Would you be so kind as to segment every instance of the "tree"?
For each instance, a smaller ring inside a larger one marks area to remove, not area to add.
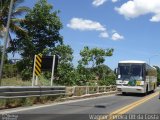
[[[59,59],[60,63],[71,63],[73,59],[73,54],[72,56],[73,52],[73,49],[68,45],[66,45],[62,44],[64,45],[59,45],[54,48],[52,54],[55,54],[59,56]]]
[[[28,11],[29,9],[28,7],[22,6],[19,7],[19,4],[25,1],[23,0],[14,0],[13,5],[13,7],[11,15],[10,30],[10,32],[14,32],[15,33],[19,31],[24,32],[24,33],[26,32],[22,29],[23,28],[19,26],[20,22],[24,21],[26,20],[18,18],[16,17],[23,14],[23,13]],[[9,10],[10,2],[10,0],[1,0],[0,3],[0,37],[4,37],[4,34],[6,31],[7,22]],[[12,40],[10,33],[9,35],[9,39]]]
[[[47,48],[47,50],[53,50],[56,45],[61,44],[63,43],[63,39],[59,32],[59,31],[62,27],[62,24],[59,17],[58,16],[59,11],[53,11],[53,7],[52,5],[47,3],[47,0],[39,0],[32,9],[30,9],[28,13],[25,16],[25,22],[23,21],[19,22],[21,23],[19,24],[22,29],[26,31],[27,34],[26,34],[21,31],[16,32],[16,37],[13,41],[10,48],[8,48],[8,51],[11,52],[17,52],[22,56],[22,60],[17,64],[18,68],[22,74],[26,76],[26,74],[27,72],[27,75],[31,75],[33,64],[34,55],[41,53],[46,53],[44,52]],[[28,79],[32,76],[28,76],[27,79]],[[25,67],[20,67],[23,65]]]
[[[84,84],[88,82],[89,82],[89,83],[97,80],[101,80],[106,77],[103,75],[107,73],[106,72],[107,67],[105,66],[103,66],[104,60],[105,62],[105,57],[110,56],[112,56],[114,50],[112,49],[108,49],[94,48],[90,49],[90,48],[86,46],[81,52],[80,50],[80,54],[82,58],[81,59],[80,61],[79,59],[79,64],[77,68],[78,71],[80,75],[80,81],[84,82],[82,83]]]
[[[5,55],[4,63],[8,63],[8,57],[6,52]],[[0,62],[1,60],[2,54],[3,46],[0,46]]]
[[[160,68],[158,66],[154,66],[157,70],[157,82],[160,86]]]
[[[94,67],[94,72],[95,72],[98,79],[99,86],[100,85],[114,85],[116,82],[116,76],[112,70],[106,65],[102,64],[103,65],[100,65],[95,68]]]
[[[88,49],[90,48],[86,46],[81,52],[80,50],[80,54],[82,58],[79,62],[80,63],[82,63],[84,65],[92,65],[92,68],[97,66],[103,64],[105,60],[105,57],[110,56],[112,56],[114,50],[112,49],[106,49],[96,48]]]
[[[68,45],[60,45],[56,46],[52,52],[53,56],[55,54],[59,56],[59,61],[58,68],[57,72],[55,76],[56,76],[56,83],[63,85],[74,85],[76,81],[75,76],[75,70],[72,63],[73,57],[73,52],[72,48]]]
[[[46,0],[39,0],[31,10],[26,14],[25,18],[26,22],[22,22],[21,21],[20,26],[28,33],[26,37],[22,32],[18,32],[17,34],[17,38],[15,39],[14,39],[12,47],[10,47],[10,51],[18,51],[23,58],[33,59],[35,54],[42,53],[46,48],[49,49],[53,49],[56,45],[57,44],[61,44],[63,43],[63,39],[59,32],[59,31],[62,27],[62,24],[58,16],[59,11],[55,11],[51,12],[53,8],[54,7],[50,4],[48,4]]]

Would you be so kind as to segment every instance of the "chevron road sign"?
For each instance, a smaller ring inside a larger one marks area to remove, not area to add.
[[[42,71],[47,71],[45,70],[50,71],[52,72],[51,77],[51,86],[53,85],[54,73],[54,71],[55,73],[57,68],[58,62],[58,57],[57,55],[49,56],[42,56],[42,54],[37,54],[39,55],[35,55],[34,62],[33,71],[32,86],[37,85],[38,85],[38,78],[41,74]]]
[[[35,66],[34,71],[36,76],[39,76],[41,73],[41,68],[42,58],[42,54],[37,54],[39,55],[35,55]]]

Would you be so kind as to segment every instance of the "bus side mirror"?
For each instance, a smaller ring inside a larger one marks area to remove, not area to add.
[[[118,68],[115,68],[114,70],[114,74],[116,74],[117,76],[118,72]]]

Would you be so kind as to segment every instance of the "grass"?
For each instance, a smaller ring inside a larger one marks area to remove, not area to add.
[[[3,78],[2,81],[2,86],[31,86],[31,81],[23,81],[21,80],[23,79],[14,77],[12,78]]]
[[[14,108],[24,106],[31,106],[35,104],[41,104],[50,103],[57,102],[61,101],[61,98],[65,96],[43,96],[41,97],[34,97],[22,98],[18,98],[4,99],[0,99],[0,109]]]
[[[67,96],[63,95],[61,96],[48,96],[34,97],[22,98],[6,99],[0,99],[0,109],[11,108],[13,108],[23,106],[32,106],[34,104],[43,104],[57,102],[62,101],[62,98],[67,97]],[[22,79],[15,77],[13,78],[8,78],[2,79],[2,86],[31,86],[32,81],[31,80],[25,81],[22,80]],[[41,76],[39,79],[38,85],[43,86],[50,86],[50,80],[48,80]],[[75,90],[75,94],[76,96],[80,96],[84,94],[85,94],[86,90],[85,86],[84,88],[79,88]],[[68,96],[72,96],[73,87],[72,89],[72,87],[68,87],[67,92],[68,93],[70,94]],[[93,87],[93,89],[91,86],[90,91],[90,95],[92,91],[94,93],[97,92],[97,88]],[[100,90],[101,92],[101,89]]]
[[[22,80],[22,79],[18,77],[15,77],[11,78],[3,78],[2,81],[2,86],[31,86],[32,84],[32,80]],[[50,86],[50,80],[45,79],[43,76],[40,76],[38,81],[38,85],[41,86]]]
[[[34,97],[22,98],[18,98],[4,99],[0,99],[0,109],[11,108],[13,108],[23,106],[32,106],[34,104],[43,104],[53,102],[61,101],[62,96],[43,96],[39,97]],[[11,78],[3,78],[2,81],[2,86],[31,86],[32,84],[32,80],[25,80],[25,81],[18,77],[15,77]],[[40,76],[38,82],[38,86],[50,86],[50,80],[45,79],[43,76]]]

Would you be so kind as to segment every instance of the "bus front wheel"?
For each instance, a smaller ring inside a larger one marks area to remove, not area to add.
[[[148,86],[147,84],[145,95],[148,95]]]
[[[156,88],[155,86],[155,84],[152,92],[154,93]]]
[[[122,92],[122,95],[127,95],[127,93],[126,92]]]

